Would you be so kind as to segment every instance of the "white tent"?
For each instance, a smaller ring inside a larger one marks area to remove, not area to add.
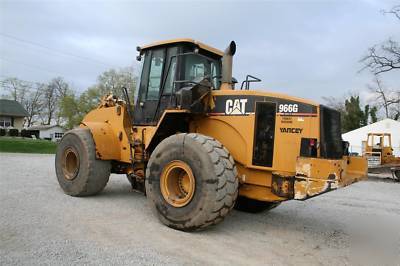
[[[395,156],[400,156],[400,122],[390,119],[385,119],[374,123],[346,133],[342,135],[343,140],[350,142],[350,152],[356,152],[362,155],[362,141],[367,140],[367,133],[391,133],[392,141],[392,145],[394,152]]]

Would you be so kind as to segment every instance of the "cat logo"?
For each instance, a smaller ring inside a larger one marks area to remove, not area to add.
[[[242,115],[246,114],[245,109],[247,101],[247,99],[237,99],[231,100],[233,99],[228,99],[227,101],[226,99],[225,112],[228,115]]]

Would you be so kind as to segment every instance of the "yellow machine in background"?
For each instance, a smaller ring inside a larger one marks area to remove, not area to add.
[[[83,120],[80,127],[65,134],[58,147],[55,165],[58,180],[65,193],[74,196],[84,196],[96,194],[104,188],[111,173],[126,174],[133,187],[145,192],[153,209],[164,224],[176,229],[190,231],[204,228],[222,221],[233,207],[245,211],[256,212],[274,208],[284,201],[292,199],[304,200],[350,184],[366,177],[367,163],[364,157],[349,156],[347,145],[341,138],[340,114],[336,111],[312,101],[275,93],[249,90],[250,84],[260,80],[249,75],[239,89],[235,89],[236,80],[232,76],[232,60],[237,45],[232,41],[224,52],[190,39],[178,39],[138,47],[138,60],[143,62],[133,110],[126,92],[123,100],[111,95],[104,98],[98,108],[90,112]]]
[[[363,145],[364,149],[363,154],[368,160],[369,172],[377,174],[387,173],[391,173],[394,178],[400,181],[400,157],[394,157],[390,133],[368,133],[367,140],[363,141]]]

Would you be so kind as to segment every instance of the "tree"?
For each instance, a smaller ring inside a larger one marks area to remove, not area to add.
[[[361,60],[365,65],[364,69],[369,68],[373,74],[377,75],[382,73],[391,71],[396,69],[400,69],[400,47],[398,43],[392,39],[390,39],[379,45],[369,48],[368,53],[365,57]]]
[[[342,127],[344,132],[347,132],[358,128],[362,126],[363,122],[365,119],[365,115],[363,111],[361,110],[359,96],[351,96],[350,98],[345,100],[345,111],[343,116],[343,120]]]
[[[378,121],[377,114],[378,109],[377,108],[376,106],[373,106],[369,112],[370,112],[371,122],[372,123],[374,123]]]
[[[91,87],[79,96],[72,92],[70,92],[60,100],[60,116],[64,119],[66,127],[70,129],[74,127],[79,125],[85,115],[89,112],[94,109],[98,106],[100,101],[101,95],[99,91],[96,87]]]
[[[400,47],[399,42],[389,38],[388,40],[379,45],[376,45],[370,48],[369,49],[367,55],[361,60],[365,65],[364,69],[369,68],[373,74],[377,75],[382,73],[391,71],[396,69],[400,69]],[[384,14],[389,14],[394,15],[400,22],[400,5],[397,5],[391,8],[393,9],[387,11],[383,11]]]
[[[371,119],[376,119],[377,117],[378,108],[383,108],[386,119],[387,118],[391,118],[397,120],[400,118],[400,90],[389,90],[383,86],[380,75],[387,72],[398,71],[400,68],[400,47],[399,42],[391,38],[378,45],[376,45],[368,49],[367,55],[360,60],[365,65],[361,70],[368,69],[375,75],[374,85],[368,85],[369,90],[375,95],[375,99],[379,106],[371,112]],[[382,11],[383,14],[388,14],[393,15],[396,19],[400,21],[400,5],[396,5],[389,10]]]
[[[101,96],[111,93],[118,96],[122,96],[121,88],[126,87],[128,91],[128,94],[132,97],[134,94],[135,89],[137,80],[136,76],[135,76],[133,67],[127,67],[117,70],[111,69],[102,73],[98,78],[98,82],[95,86],[99,92]]]
[[[51,83],[47,84],[43,90],[43,103],[44,109],[42,113],[42,121],[44,125],[50,125],[50,124],[55,116],[55,114],[59,99],[54,83],[50,82]]]
[[[70,87],[68,83],[61,77],[57,77],[53,79],[52,79],[51,83],[52,83],[57,92],[57,93],[61,98],[65,96],[67,96],[68,92],[70,91]]]
[[[391,10],[382,10],[382,13],[385,14],[389,14],[393,15],[398,19],[400,20],[400,5],[396,5],[394,6],[393,6]]]
[[[8,78],[0,82],[1,87],[6,93],[5,97],[19,101],[25,108],[29,114],[26,120],[26,125],[29,127],[36,123],[39,118],[43,124],[48,125],[52,123],[63,124],[70,128],[78,125],[84,116],[90,111],[97,107],[102,97],[110,93],[120,97],[122,96],[121,88],[126,87],[130,96],[133,96],[137,80],[132,67],[126,67],[118,70],[111,69],[99,75],[97,83],[94,86],[90,87],[80,95],[74,92],[68,83],[61,77],[54,78],[46,84],[40,83],[35,83],[14,78]]]
[[[69,84],[61,77],[56,77],[49,82],[43,89],[43,110],[41,113],[42,123],[48,125],[55,121],[57,124],[61,124],[60,103],[63,98],[71,94],[71,90]]]
[[[45,85],[41,83],[36,83],[34,88],[33,89],[29,91],[28,96],[24,102],[22,103],[26,111],[28,112],[28,116],[26,117],[25,126],[29,127],[33,125],[33,123],[37,121],[37,117],[43,109],[42,97],[43,89]]]
[[[66,122],[65,121],[65,125],[68,129],[72,129],[74,126],[79,125],[80,121],[82,120],[83,116],[80,110],[79,101],[76,97],[74,93],[70,92],[70,93],[64,96],[60,101],[60,117],[64,118]]]
[[[98,106],[102,97],[110,93],[120,97],[122,96],[121,88],[126,87],[130,96],[133,96],[136,85],[137,78],[134,74],[133,68],[128,67],[117,70],[113,69],[106,71],[99,75],[97,83],[93,86],[90,87],[79,96],[71,92],[72,91],[67,92],[66,96],[61,98],[60,105],[60,115],[65,121],[66,128],[72,128],[78,125],[86,114]]]
[[[322,98],[327,106],[336,110],[340,112],[340,113],[344,113],[345,111],[345,102],[346,98],[345,96],[339,97],[327,96],[323,96]]]
[[[41,83],[35,83],[18,79],[19,78],[7,78],[1,82],[2,88],[8,93],[5,97],[19,102],[25,109],[29,113],[25,120],[25,126],[29,127],[33,125],[37,121],[40,114],[43,109],[43,94],[45,85]]]
[[[374,75],[378,75],[382,73],[400,69],[400,47],[399,42],[390,38],[379,45],[376,45],[368,49],[367,55],[360,60],[364,63],[364,69],[369,69]],[[400,5],[395,5],[391,10],[387,11],[383,11],[384,14],[389,14],[394,15],[400,22]]]
[[[365,105],[363,111],[360,105],[360,97],[355,95],[345,100],[344,105],[344,110],[342,113],[342,131],[346,132],[368,125],[370,122],[373,123],[377,121],[377,107],[375,106],[371,107],[369,104]]]
[[[29,89],[29,83],[14,77],[10,77],[12,78],[7,78],[1,82],[1,85],[3,89],[8,93],[7,97],[13,100],[21,103],[23,102],[27,93]]]
[[[390,90],[386,88],[381,80],[377,77],[374,78],[374,84],[368,86],[369,90],[374,94],[376,103],[378,104],[378,107],[383,108],[386,118],[396,119],[395,120],[399,119],[400,110],[399,105],[400,107],[400,90]]]

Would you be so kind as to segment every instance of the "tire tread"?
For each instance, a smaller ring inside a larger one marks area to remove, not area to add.
[[[238,193],[238,189],[239,183],[237,170],[233,158],[225,147],[217,140],[211,137],[195,133],[191,133],[186,135],[202,145],[209,154],[214,166],[214,170],[218,178],[218,184],[216,188],[217,195],[217,199],[212,209],[207,220],[200,228],[204,228],[211,225],[215,225],[223,221],[235,204]]]
[[[82,167],[87,167],[88,171],[88,176],[86,177],[84,186],[77,191],[66,191],[64,192],[72,196],[89,196],[97,194],[103,190],[107,183],[109,179],[111,169],[111,165],[109,161],[104,161],[96,159],[96,149],[95,144],[93,138],[89,129],[85,128],[77,128],[67,132],[63,137],[64,138],[70,135],[75,135],[80,141],[86,153],[87,157],[87,164]],[[56,158],[56,160],[61,158]]]

